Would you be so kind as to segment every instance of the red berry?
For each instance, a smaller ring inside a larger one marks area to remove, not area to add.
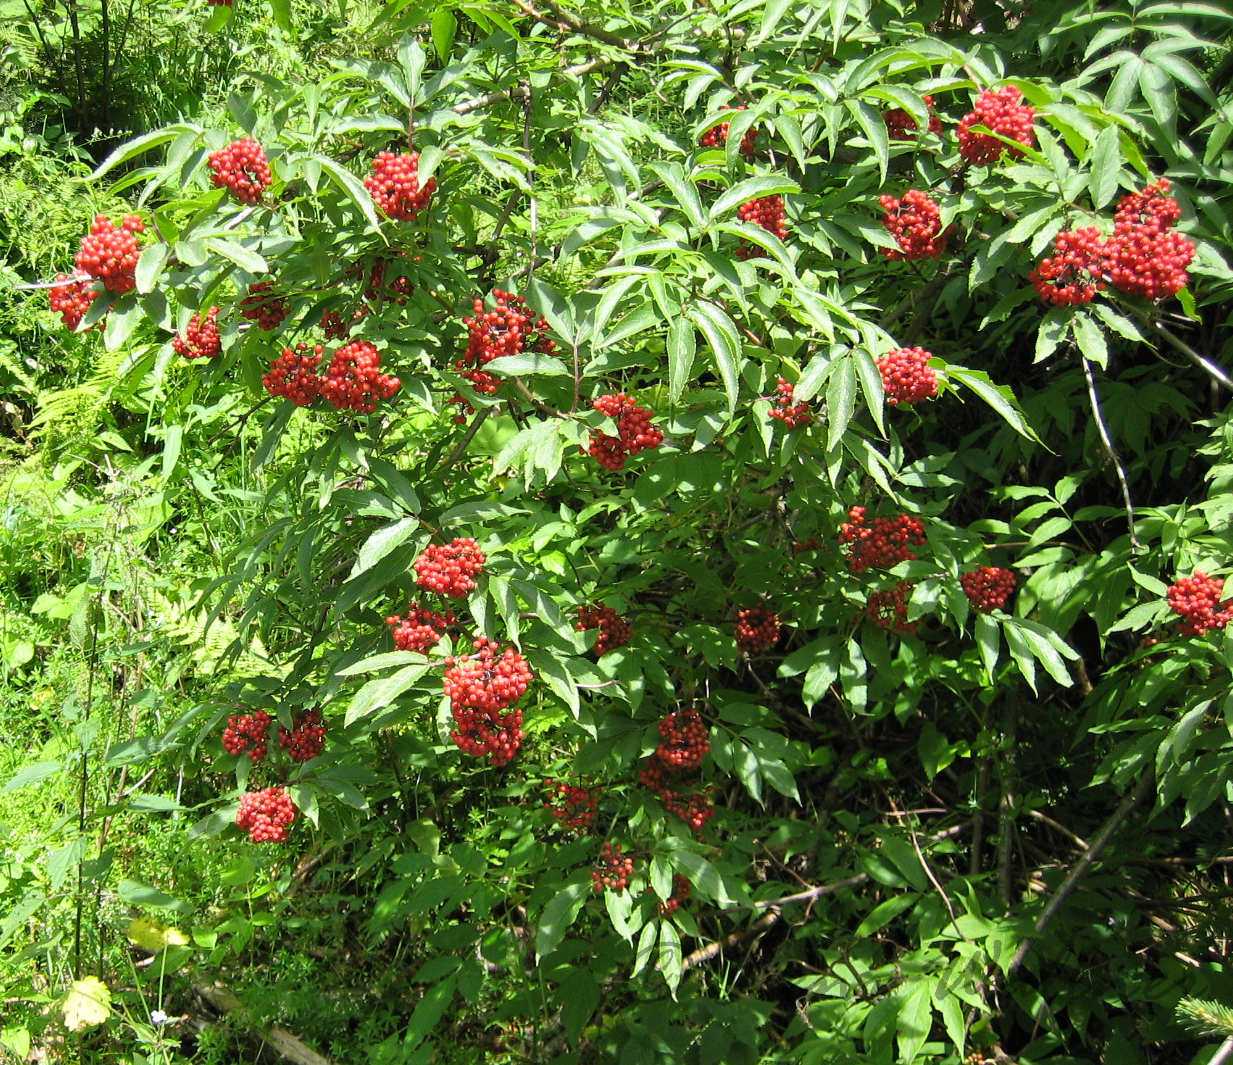
[[[61,274],[56,277],[56,282],[72,282],[67,284],[58,284],[49,289],[49,299],[51,310],[61,315],[64,327],[75,332],[91,305],[98,295],[98,291],[87,276],[72,280],[73,275]]]
[[[889,588],[872,592],[867,599],[866,614],[873,623],[882,628],[901,634],[910,634],[916,631],[917,623],[907,621],[907,607],[913,585],[909,582],[902,581]]]
[[[1224,579],[1208,576],[1202,571],[1196,570],[1190,577],[1177,579],[1167,590],[1167,600],[1171,609],[1182,617],[1181,634],[1190,636],[1201,635],[1208,631],[1224,629],[1233,618],[1233,600],[1222,600]]]
[[[455,724],[450,736],[463,752],[476,757],[487,757],[493,766],[504,766],[515,756],[522,743],[522,710],[507,710],[525,693],[534,676],[522,655],[510,647],[502,651],[496,643],[484,637],[475,637],[474,653],[445,659],[444,688],[450,702]]]
[[[907,259],[911,260],[940,257],[946,249],[947,235],[942,231],[939,207],[928,194],[919,190],[909,189],[900,200],[887,194],[880,197],[880,203],[884,211],[884,224],[898,245],[898,249],[883,248],[884,253],[890,260]]]
[[[96,215],[87,236],[82,239],[75,261],[77,271],[101,281],[108,292],[123,294],[135,289],[135,272],[141,249],[136,235],[144,231],[144,224],[137,215],[126,215],[118,227],[104,215]]]
[[[430,178],[421,186],[418,174],[419,152],[397,154],[383,150],[372,162],[370,175],[363,181],[377,207],[390,218],[401,221],[410,221],[421,211],[427,208],[437,185],[435,178]]]
[[[807,402],[794,403],[794,389],[790,382],[778,376],[773,408],[769,411],[770,417],[780,421],[789,431],[808,426],[813,421],[813,415],[810,406]]]
[[[291,311],[285,299],[273,292],[273,284],[270,280],[251,285],[246,296],[239,303],[241,316],[247,320],[256,322],[263,331],[274,331],[285,319]]]
[[[1151,300],[1173,296],[1189,283],[1187,269],[1195,254],[1195,244],[1171,228],[1180,217],[1180,207],[1167,193],[1170,186],[1167,179],[1162,179],[1139,192],[1130,194],[1121,200],[1115,212],[1114,233],[1105,244],[1102,269],[1110,284],[1121,291]]]
[[[901,514],[895,517],[878,517],[866,525],[866,507],[854,505],[849,511],[849,520],[840,527],[839,543],[847,547],[847,561],[849,570],[854,573],[861,573],[871,569],[889,569],[901,562],[917,559],[912,547],[925,544],[924,526],[920,520],[907,514]]]
[[[217,187],[227,188],[236,199],[245,204],[255,204],[259,202],[265,189],[271,184],[272,177],[267,157],[261,145],[247,136],[209,154],[208,161],[212,183]]]
[[[322,397],[337,409],[368,413],[374,412],[380,400],[391,398],[399,390],[401,383],[398,377],[381,373],[381,356],[371,341],[355,340],[337,349],[322,378],[320,390]]]
[[[276,843],[286,842],[290,827],[296,819],[296,810],[288,793],[284,788],[275,786],[241,796],[236,818],[236,826],[248,832],[251,841],[255,843],[271,842]]]
[[[883,116],[890,138],[896,140],[911,140],[918,128],[917,121],[905,110],[898,108],[884,111]],[[942,124],[940,118],[934,113],[932,96],[926,94],[923,99],[927,107],[929,116],[928,125],[929,133],[941,134]]]
[[[721,148],[725,146],[729,137],[730,127],[730,122],[723,122],[711,128],[702,135],[699,141],[700,147],[713,148]],[[739,151],[748,159],[752,159],[756,153],[757,129],[751,128],[743,135]],[[746,104],[726,106],[725,110],[746,110]]]
[[[257,711],[251,714],[233,715],[229,717],[222,736],[222,746],[227,753],[237,757],[247,754],[253,763],[262,762],[267,755],[269,730],[274,718],[264,711]]]
[[[668,916],[675,912],[691,894],[691,885],[687,878],[678,874],[674,874],[672,882],[672,891],[669,898],[658,903],[658,911],[661,916]],[[654,890],[648,886],[648,891]]]
[[[958,145],[961,158],[974,165],[993,164],[1009,151],[1012,157],[1022,156],[1023,150],[1009,146],[989,134],[973,132],[972,127],[978,125],[1025,146],[1034,146],[1036,137],[1033,128],[1034,108],[1021,103],[1023,93],[1016,87],[1007,85],[999,89],[990,89],[982,92],[972,110],[960,120],[958,131]]]
[[[306,762],[318,756],[323,750],[326,731],[320,712],[316,710],[309,710],[294,719],[293,726],[290,730],[280,726],[278,732],[280,747],[296,762]]]
[[[598,894],[611,890],[618,893],[626,890],[634,873],[634,862],[632,858],[624,856],[621,845],[605,842],[602,847],[600,857],[591,873],[594,891]]]
[[[560,824],[567,828],[581,832],[590,828],[596,816],[598,807],[598,790],[585,788],[551,780],[546,780],[545,784],[549,791],[550,799],[559,800],[545,802],[544,806]]]
[[[934,398],[937,394],[937,374],[927,364],[932,357],[931,353],[920,347],[913,347],[894,350],[877,360],[876,364],[882,379],[886,400],[892,406],[912,404]]]
[[[263,385],[269,394],[285,398],[298,406],[309,406],[317,399],[321,392],[322,381],[316,370],[321,360],[323,349],[321,345],[316,345],[309,354],[306,344],[299,344],[295,350],[285,347],[262,379]]]
[[[783,241],[787,239],[789,231],[786,222],[784,204],[782,196],[776,194],[746,202],[739,207],[738,214],[739,220],[757,225],[771,233]],[[737,249],[737,256],[742,259],[747,259],[761,256],[765,254],[762,248],[750,242],[742,240]]]
[[[455,616],[452,611],[441,614],[412,604],[404,616],[391,616],[385,620],[391,628],[395,647],[400,650],[425,653],[435,646],[443,637],[448,629],[455,624]]]
[[[220,307],[212,306],[204,317],[199,312],[190,318],[183,335],[177,335],[173,340],[173,348],[177,354],[189,359],[204,358],[214,358],[221,354],[221,342],[217,325],[217,318],[220,311]]]
[[[639,774],[640,783],[654,793],[668,812],[686,822],[693,832],[700,831],[715,814],[714,805],[704,793],[683,790],[680,785],[680,768],[669,768],[657,755],[643,764]]]
[[[616,472],[624,468],[627,458],[642,451],[659,447],[664,438],[662,431],[649,424],[654,411],[640,406],[629,396],[622,393],[601,395],[592,402],[593,408],[616,422],[618,433],[615,437],[592,429],[588,453],[607,469]]]
[[[999,567],[984,566],[959,576],[962,589],[974,608],[979,612],[984,613],[1003,608],[1013,593],[1016,585],[1016,576],[1013,571]]]
[[[580,605],[578,609],[578,619],[575,626],[577,631],[600,629],[594,648],[596,655],[601,656],[628,643],[633,635],[632,626],[613,609],[603,605]]]
[[[1098,229],[1094,227],[1083,227],[1076,230],[1060,232],[1055,239],[1053,255],[1044,259],[1028,276],[1044,303],[1056,305],[1076,305],[1090,302],[1104,285],[1103,274],[1108,251]]]
[[[781,624],[777,614],[763,607],[739,609],[735,629],[735,638],[740,649],[746,653],[750,654],[771,649],[779,640],[781,632]]]
[[[417,584],[437,594],[453,598],[461,598],[476,588],[476,578],[483,573],[486,558],[475,539],[467,537],[455,539],[444,545],[428,545],[414,564]]]
[[[690,708],[668,713],[660,722],[658,728],[661,740],[656,750],[656,756],[665,765],[675,769],[693,769],[700,766],[710,747],[707,729],[696,709]]]

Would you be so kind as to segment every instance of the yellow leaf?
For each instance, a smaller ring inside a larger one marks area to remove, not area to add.
[[[62,1010],[66,1027],[71,1031],[79,1031],[85,1028],[104,1023],[111,1014],[110,1002],[111,996],[108,987],[96,977],[87,977],[72,984],[62,1005]]]
[[[166,947],[188,945],[188,938],[178,928],[162,926],[148,918],[138,917],[130,922],[127,929],[128,938],[139,947],[152,953],[156,953]]]

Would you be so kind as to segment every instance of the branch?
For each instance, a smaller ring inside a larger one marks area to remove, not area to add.
[[[1006,971],[1007,977],[1013,977],[1020,967],[1036,941],[1057,914],[1078,885],[1080,881],[1103,851],[1121,824],[1136,806],[1144,799],[1150,790],[1154,779],[1150,772],[1144,772],[1134,788],[1125,795],[1115,810],[1100,828],[1087,850],[1078,859],[1035,923],[1033,930],[1022,942]]]
[[[440,466],[440,471],[443,473],[455,463],[475,436],[480,428],[491,412],[492,407],[484,407],[475,415],[462,438]]]
[[[284,1058],[299,1065],[332,1065],[331,1060],[313,1050],[297,1037],[285,1029],[276,1025],[260,1031],[263,1041]],[[228,989],[220,984],[207,985],[196,984],[192,987],[196,993],[220,1014],[232,1013],[243,1008],[241,1001]]]
[[[522,94],[524,86],[520,83],[507,89],[497,91],[459,103],[452,108],[453,113],[464,115]],[[564,68],[558,73],[568,77],[577,77],[615,65],[619,61],[614,59],[594,59]]]
[[[1214,379],[1228,390],[1233,391],[1233,380],[1223,368],[1201,354],[1184,341],[1139,308],[1128,304],[1122,304],[1125,308],[1130,310],[1137,318],[1189,360],[1209,374]]]
[[[541,0],[551,13],[551,18],[540,12],[526,0],[514,0],[515,5],[528,15],[551,28],[563,31],[567,30],[590,37],[603,43],[635,53],[643,51],[643,46],[586,21],[564,10],[553,0]]]
[[[1129,540],[1134,551],[1139,551],[1143,548],[1136,535],[1134,509],[1125,471],[1114,449],[1109,431],[1105,422],[1095,381],[1089,361],[1081,356],[1091,408],[1103,445],[1113,465],[1120,484],[1128,525]]]

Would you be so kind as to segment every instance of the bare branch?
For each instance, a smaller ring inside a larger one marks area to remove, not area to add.
[[[1114,467],[1121,489],[1128,525],[1129,540],[1134,551],[1142,550],[1142,546],[1136,535],[1134,508],[1125,471],[1113,446],[1111,437],[1105,421],[1091,366],[1087,359],[1081,357],[1092,412],[1103,445]]]

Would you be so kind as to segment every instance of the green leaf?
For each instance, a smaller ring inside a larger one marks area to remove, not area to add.
[[[279,29],[289,34],[292,30],[291,11],[291,0],[271,0],[271,9],[274,20]]]
[[[693,321],[679,316],[671,322],[668,335],[669,385],[670,403],[678,403],[691,377],[691,373],[696,353],[696,331]]]
[[[706,338],[713,354],[718,374],[723,384],[726,397],[729,417],[734,414],[739,394],[739,367],[741,348],[739,336],[736,327],[727,313],[708,301],[703,300],[692,304],[687,312],[689,319],[695,323]]]
[[[787,194],[799,192],[799,186],[793,180],[773,175],[760,175],[743,180],[720,195],[712,206],[709,215],[710,221],[714,222],[722,218],[738,206],[752,200],[776,194]]]
[[[674,925],[668,920],[661,920],[660,926],[658,967],[674,997],[683,973],[682,963],[683,959],[679,935]]]
[[[96,181],[116,167],[154,147],[171,141],[185,132],[202,133],[199,126],[181,123],[150,132],[137,137],[116,148],[86,180]]]
[[[682,871],[695,887],[702,893],[703,897],[712,901],[718,906],[725,907],[733,905],[735,901],[731,898],[724,885],[723,879],[715,866],[698,855],[686,850],[675,850],[671,857],[673,868]]]
[[[686,177],[680,163],[670,163],[656,162],[651,164],[651,169],[657,174],[673,195],[677,203],[693,227],[700,230],[704,227],[706,221],[698,191],[692,182]]]
[[[842,357],[829,377],[827,392],[828,450],[837,447],[846,431],[854,411],[856,387],[856,373],[851,356]]]
[[[1106,341],[1102,330],[1092,317],[1085,313],[1075,314],[1071,324],[1073,336],[1083,356],[1090,361],[1103,369],[1106,367],[1108,354]]]
[[[649,961],[656,945],[658,929],[658,923],[650,920],[643,928],[640,934],[636,950],[635,961],[631,976],[635,976],[645,968]]]
[[[441,61],[447,63],[451,55],[458,23],[456,18],[450,9],[442,7],[433,14],[431,20],[431,30],[434,47]]]
[[[897,1020],[897,1040],[899,1052],[898,1063],[902,1065],[910,1065],[917,1057],[929,1036],[932,1022],[932,997],[934,984],[932,980],[920,979],[908,983],[902,993],[901,1004]]]
[[[566,885],[545,905],[536,928],[535,939],[537,962],[553,951],[562,941],[569,927],[574,923],[591,887],[589,881],[578,881]]]
[[[39,782],[59,772],[65,767],[61,761],[42,761],[29,764],[22,767],[7,781],[2,790],[6,792],[17,790]]]
[[[145,248],[142,252],[135,271],[137,293],[144,295],[152,292],[162,272],[169,256],[170,248],[168,244],[160,241]]]
[[[184,429],[183,425],[175,424],[167,428],[163,444],[163,451],[161,477],[164,482],[168,480],[176,467],[181,451]]]
[[[362,546],[347,580],[351,580],[370,569],[406,541],[421,524],[416,516],[407,516],[372,533]]]
[[[429,669],[429,662],[421,662],[409,665],[391,676],[375,679],[366,683],[356,694],[347,710],[344,724],[347,728],[356,721],[386,706],[414,685]]]
[[[412,1014],[404,1037],[400,1045],[403,1051],[411,1050],[430,1034],[440,1021],[453,999],[457,982],[457,975],[451,975],[428,989],[417,1004]]]
[[[793,397],[795,402],[807,402],[817,394],[839,361],[839,355],[825,356],[819,354],[814,356],[807,365],[793,388]]]
[[[1007,386],[995,385],[984,371],[974,371],[966,368],[948,365],[947,370],[947,377],[964,385],[986,403],[1015,431],[1026,438],[1039,443],[1039,438],[1027,423],[1022,411],[1013,393]]]
[[[353,175],[338,163],[326,156],[314,153],[310,158],[316,162],[330,179],[360,211],[373,230],[380,230],[380,221],[370,195],[362,183]]]
[[[1000,649],[1000,630],[996,621],[986,614],[981,613],[977,615],[975,623],[975,633],[982,662],[985,668],[987,677],[992,680],[999,657]]]
[[[567,989],[562,1008],[562,1023],[571,1044],[577,1045],[584,1027],[594,1013],[601,1000],[600,986],[591,973],[576,967],[571,970],[567,981],[560,985]]]
[[[1098,137],[1089,154],[1089,177],[1088,186],[1093,207],[1098,210],[1108,204],[1116,193],[1119,186],[1119,177],[1122,163],[1121,158],[1119,130],[1117,126],[1111,125],[1104,129]]]
[[[880,433],[885,437],[884,408],[884,388],[882,378],[873,357],[868,351],[859,348],[854,350],[852,356],[866,406]]]
[[[854,932],[857,939],[870,936],[915,904],[919,897],[914,891],[892,896],[879,904],[863,919]]]
[[[844,101],[872,147],[879,165],[881,185],[886,183],[889,160],[889,138],[885,121],[879,111],[866,102],[849,98]]]
[[[503,378],[537,375],[546,376],[570,376],[571,371],[560,358],[534,353],[501,356],[484,365],[484,370]]]
[[[267,273],[269,269],[267,261],[263,256],[244,247],[238,243],[228,239],[216,237],[210,237],[205,239],[204,243],[206,247],[232,262],[242,270],[252,274],[262,274]]]
[[[180,912],[187,912],[191,909],[185,903],[158,889],[130,879],[122,879],[116,889],[121,899],[133,905],[159,909],[168,909]]]

